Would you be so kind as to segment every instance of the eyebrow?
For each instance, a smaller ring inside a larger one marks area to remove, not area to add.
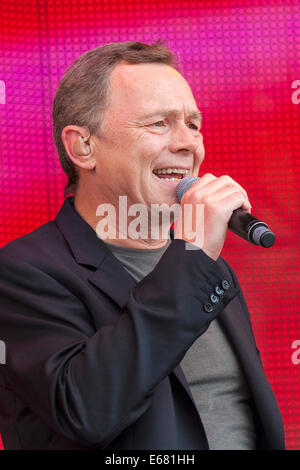
[[[146,119],[151,118],[158,115],[164,117],[168,115],[177,115],[177,116],[182,113],[176,109],[167,109],[165,110],[158,110],[142,116],[141,119]],[[195,110],[188,113],[187,118],[190,119],[198,119],[201,123],[202,121],[202,115],[203,115],[199,110]]]

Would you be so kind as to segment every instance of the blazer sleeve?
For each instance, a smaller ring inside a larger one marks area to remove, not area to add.
[[[131,290],[128,301],[116,321],[95,331],[86,305],[55,278],[55,274],[47,272],[14,254],[13,249],[0,251],[0,336],[6,345],[6,364],[0,367],[7,387],[13,391],[23,403],[31,409],[48,425],[62,435],[83,445],[104,448],[127,427],[138,419],[150,406],[154,389],[181,361],[187,350],[198,337],[205,332],[211,322],[240,290],[231,284],[226,290],[218,303],[213,305],[213,310],[207,307],[210,296],[224,280],[224,273],[217,264],[201,250],[185,250],[185,241],[176,239],[172,242],[153,271]],[[99,300],[99,311],[102,306]]]

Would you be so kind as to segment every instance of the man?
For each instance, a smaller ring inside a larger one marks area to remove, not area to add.
[[[249,212],[251,207],[245,190],[228,176],[205,175],[183,196],[176,228],[171,240],[159,232],[161,236],[137,238],[129,231],[132,212],[124,225],[119,196],[126,196],[127,207],[137,204],[145,209],[150,221],[151,209],[155,204],[172,206],[176,202],[175,189],[182,175],[197,176],[204,156],[200,114],[189,86],[178,70],[174,57],[161,43],[149,45],[126,42],[107,45],[87,52],[77,59],[67,72],[58,87],[53,106],[54,136],[62,166],[68,177],[67,197],[56,219],[2,248],[0,256],[1,265],[0,288],[1,295],[0,322],[1,339],[6,342],[7,360],[0,370],[0,422],[4,447],[8,449],[227,449],[284,449],[284,438],[281,417],[274,395],[265,376],[254,338],[246,305],[235,274],[220,256],[232,211],[240,207]],[[194,225],[197,204],[204,206],[203,239],[187,236],[183,223],[185,207],[192,207],[191,220]],[[100,208],[115,207],[116,215],[110,222],[109,237],[104,240],[98,237],[99,222],[105,218]]]

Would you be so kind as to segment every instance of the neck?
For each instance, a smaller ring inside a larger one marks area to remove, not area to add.
[[[106,242],[116,245],[136,249],[156,249],[165,246],[169,239],[168,236],[170,225],[164,227],[160,223],[156,231],[157,236],[151,237],[149,212],[145,217],[149,219],[146,225],[150,229],[140,237],[134,239],[131,235],[130,225],[137,217],[128,216],[128,214],[124,214],[124,208],[120,207],[119,201],[114,203],[109,201],[102,195],[95,195],[95,193],[85,189],[84,193],[79,187],[74,197],[74,206],[76,210],[80,215],[96,232],[98,236]],[[134,224],[135,227],[139,224]],[[127,206],[125,209],[127,211]]]

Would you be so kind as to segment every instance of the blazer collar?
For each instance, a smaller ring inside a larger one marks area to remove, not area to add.
[[[119,260],[114,256],[106,245],[97,235],[95,231],[80,215],[75,209],[71,198],[66,198],[54,221],[58,227],[67,243],[77,263],[94,268],[88,280],[107,294],[122,308],[128,300],[131,290],[136,284],[135,280],[130,275],[123,267]]]
[[[96,232],[92,228],[80,215],[76,210],[73,204],[72,198],[66,198],[61,208],[54,221],[63,235],[72,252],[77,263],[87,265],[94,267],[98,267],[109,251],[104,242],[98,238]]]

